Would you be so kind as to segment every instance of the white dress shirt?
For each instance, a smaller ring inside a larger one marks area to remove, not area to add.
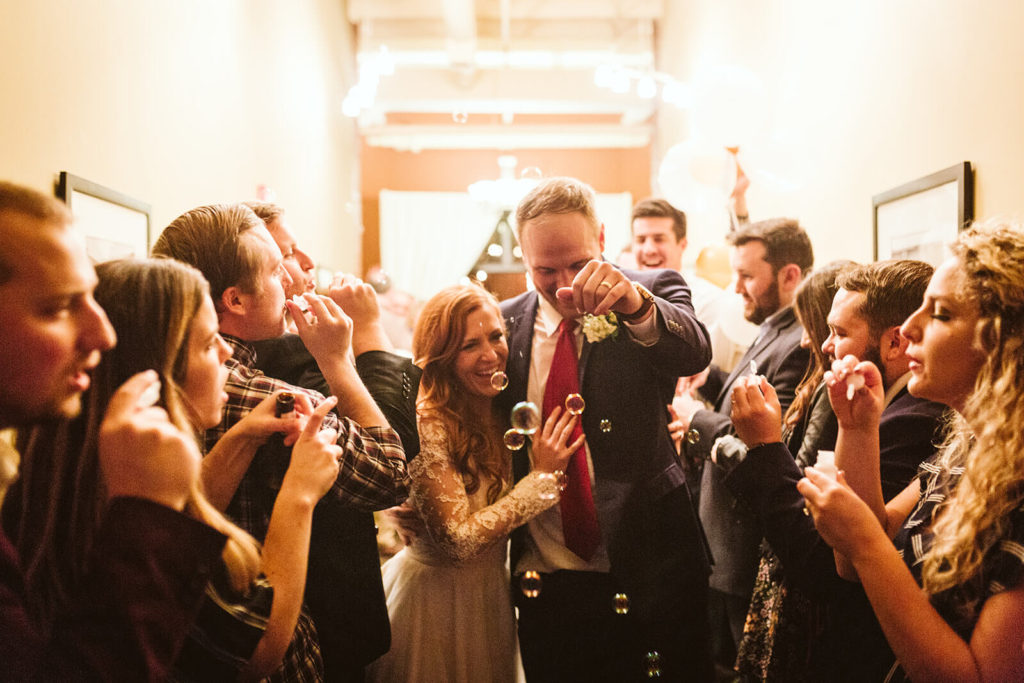
[[[566,547],[562,527],[560,505],[555,505],[528,522],[524,551],[515,569],[515,574],[530,570],[548,573],[563,569],[582,571],[607,572],[611,569],[604,537],[590,560],[585,561]],[[563,317],[544,297],[539,295],[539,303],[535,319],[526,399],[538,406],[542,406],[546,384],[559,336],[558,329]],[[657,306],[653,314],[638,324],[620,324],[620,334],[628,334],[638,343],[649,346],[657,342],[660,332],[657,326]],[[589,446],[585,446],[592,490],[595,484],[594,468]],[[578,324],[574,334],[578,359],[584,341],[582,331]]]

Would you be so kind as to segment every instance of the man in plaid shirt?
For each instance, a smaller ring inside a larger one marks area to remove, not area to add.
[[[285,331],[285,288],[291,280],[282,266],[282,255],[262,221],[245,205],[201,206],[178,217],[164,230],[153,249],[154,255],[170,256],[198,268],[208,280],[219,319],[222,336],[234,349],[234,356],[227,361],[229,375],[225,390],[229,397],[221,424],[204,435],[207,449],[259,403],[281,389],[297,394],[297,407],[307,398],[315,407],[324,396],[266,376],[254,368],[254,352],[248,343],[279,336]],[[313,316],[309,321],[292,301],[287,302],[304,341],[318,363],[334,395],[338,397],[337,416],[329,415],[324,425],[338,430],[338,442],[345,451],[338,479],[324,500],[363,510],[380,510],[397,504],[407,498],[409,479],[400,441],[365,388],[349,358],[352,323],[331,298],[306,295]],[[289,451],[279,439],[273,439],[258,450],[250,462],[232,462],[230,475],[238,479],[238,488],[227,509],[233,520],[260,540],[265,536],[273,504],[288,465]]]

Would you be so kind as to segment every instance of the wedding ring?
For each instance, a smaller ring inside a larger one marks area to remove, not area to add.
[[[601,281],[597,287],[597,289],[601,289],[599,288],[604,287],[612,288],[612,284],[607,281]]]

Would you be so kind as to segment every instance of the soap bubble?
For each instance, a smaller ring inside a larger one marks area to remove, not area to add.
[[[510,418],[512,429],[523,434],[532,435],[536,432],[541,423],[541,418],[540,413],[535,403],[523,401],[516,404],[513,408]]]
[[[624,615],[628,614],[630,605],[628,596],[624,593],[615,593],[613,600],[613,605],[615,613],[620,615]]]
[[[525,597],[530,598],[535,598],[539,596],[542,586],[542,581],[539,573],[535,571],[526,571],[522,576],[520,580],[520,587]]]
[[[532,166],[523,168],[520,174],[520,179],[531,180],[540,180],[544,177],[542,171],[537,167]]]
[[[506,373],[500,370],[498,370],[492,374],[490,382],[492,387],[497,390],[500,391],[504,390],[508,385],[508,377]]]
[[[553,500],[559,495],[555,492],[562,490],[563,486],[559,481],[559,477],[555,473],[543,472],[538,475],[539,481],[552,483],[550,487],[542,487],[538,497],[542,500]]]
[[[503,439],[505,445],[509,450],[516,451],[520,450],[525,445],[526,439],[526,435],[511,429],[505,432]]]
[[[661,677],[661,669],[660,654],[656,651],[649,651],[645,657],[645,672],[648,678],[657,678]]]
[[[568,395],[565,400],[565,407],[568,412],[573,415],[581,415],[585,408],[585,402],[581,395],[577,393],[573,393]]]

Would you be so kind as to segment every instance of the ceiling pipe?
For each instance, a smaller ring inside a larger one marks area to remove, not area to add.
[[[442,12],[446,33],[446,46],[452,68],[467,76],[472,74],[476,70],[475,57],[477,46],[477,35],[476,14],[474,0],[442,0]]]

